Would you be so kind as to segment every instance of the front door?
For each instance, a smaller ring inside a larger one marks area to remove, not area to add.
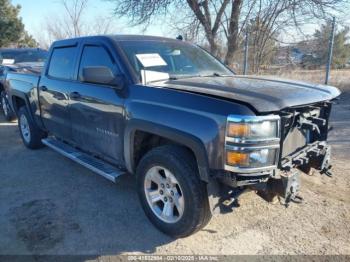
[[[108,160],[116,164],[121,164],[123,157],[123,140],[124,116],[122,91],[116,89],[111,86],[95,84],[80,82],[75,88],[70,99],[69,109],[72,120],[72,132],[74,143],[84,150]],[[87,42],[82,49],[78,75],[78,79],[82,79],[82,69],[85,67],[104,66],[110,68],[115,74],[119,74],[119,69],[115,60],[109,51],[107,47],[102,44],[87,44]]]

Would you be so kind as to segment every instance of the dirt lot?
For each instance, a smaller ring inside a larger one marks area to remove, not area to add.
[[[162,234],[153,227],[142,212],[135,190],[133,177],[122,177],[118,185],[113,184],[46,148],[38,151],[32,151],[25,149],[20,140],[16,124],[8,124],[0,117],[0,254],[60,254],[111,255],[136,253],[179,254],[350,254],[350,93],[346,93],[339,105],[335,107],[332,121],[335,128],[329,139],[334,146],[334,177],[318,176],[302,176],[302,195],[305,199],[304,204],[291,206],[287,209],[280,205],[268,204],[253,193],[244,194],[241,199],[241,207],[236,209],[231,213],[215,217],[205,229],[194,235],[185,239],[174,240]]]

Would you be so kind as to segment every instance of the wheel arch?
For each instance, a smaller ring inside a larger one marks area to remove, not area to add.
[[[184,147],[190,150],[193,154],[196,160],[199,173],[201,180],[208,182],[209,178],[209,167],[207,155],[205,146],[200,139],[192,135],[185,132],[168,127],[156,124],[141,120],[131,120],[125,130],[124,135],[124,158],[126,167],[129,172],[134,173],[136,169],[137,163],[135,160],[135,141],[137,132],[145,132],[151,135],[157,136],[173,143]]]
[[[35,122],[34,119],[31,109],[29,101],[27,97],[23,94],[19,92],[13,92],[15,93],[11,94],[11,98],[9,99],[11,104],[12,109],[15,113],[17,115],[20,108],[24,106],[26,107],[29,115],[32,121]]]

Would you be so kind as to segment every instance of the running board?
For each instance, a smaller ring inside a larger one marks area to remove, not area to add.
[[[116,183],[118,177],[126,173],[117,168],[101,160],[84,153],[77,149],[69,145],[54,138],[45,138],[47,139],[42,139],[42,143],[47,146],[59,153],[72,160],[78,163],[96,173],[115,183]]]

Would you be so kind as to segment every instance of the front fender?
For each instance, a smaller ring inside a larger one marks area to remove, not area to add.
[[[125,106],[125,132],[124,143],[125,159],[126,165],[129,171],[133,172],[135,168],[133,161],[133,149],[134,137],[136,130],[143,131],[163,137],[190,148],[196,156],[201,177],[204,181],[208,181],[209,170],[219,170],[224,168],[224,145],[227,116],[231,114],[251,115],[255,114],[249,108],[231,101],[227,101],[208,96],[185,92],[164,88],[158,88],[147,86],[136,86],[129,88],[129,97],[126,101]]]

